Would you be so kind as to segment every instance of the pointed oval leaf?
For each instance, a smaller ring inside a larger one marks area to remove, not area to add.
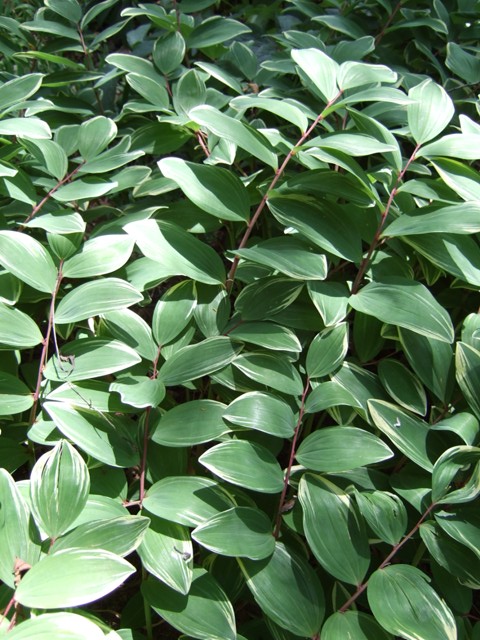
[[[11,475],[4,468],[0,468],[0,511],[1,523],[0,532],[0,577],[3,583],[13,589],[15,588],[14,580],[15,576],[15,564],[18,558],[30,565],[34,565],[39,559],[41,551],[40,542],[40,537],[33,522],[30,518],[30,511]]]
[[[275,540],[273,536],[271,520],[261,510],[248,507],[234,507],[215,516],[197,527],[192,533],[192,538],[204,547],[217,554],[236,557],[245,557],[254,560],[260,560],[273,554],[275,547]]]
[[[260,561],[255,561],[246,559],[238,560],[241,569],[245,577],[249,588],[258,604],[265,614],[281,627],[301,637],[313,637],[318,633],[325,613],[325,606],[323,590],[320,582],[316,574],[305,558],[291,551],[282,543],[276,543],[274,553],[270,558]]]
[[[459,134],[449,134],[421,148],[416,157],[426,157],[443,156],[469,160],[474,160],[478,158],[478,150],[480,142],[480,134],[463,133]],[[459,193],[463,196],[462,192],[467,188],[468,182],[468,177],[466,181],[461,179],[459,187],[455,184],[451,185],[453,189],[459,188]],[[442,159],[437,162],[439,166],[446,161]],[[464,175],[469,175],[468,171],[464,171]]]
[[[432,500],[439,504],[445,503],[452,504],[467,502],[474,500],[480,492],[480,447],[462,446],[448,448],[437,460],[434,466],[432,476]],[[456,481],[459,473],[461,473],[461,481],[458,487]]]
[[[9,632],[12,640],[47,640],[50,638],[55,638],[55,640],[85,640],[86,637],[90,640],[105,640],[105,635],[100,627],[84,616],[67,612],[60,612],[49,614],[43,614],[36,616],[24,621],[19,625],[17,625]]]
[[[13,415],[28,410],[33,404],[33,394],[27,386],[17,377],[0,370],[0,416]],[[2,322],[2,314],[0,309],[0,325]],[[1,334],[0,330],[0,342],[3,342]]]
[[[404,455],[424,469],[431,472],[434,467],[428,456],[427,451],[427,437],[429,428],[427,423],[418,418],[407,413],[398,406],[388,402],[380,400],[368,400],[368,407],[371,416],[374,423],[391,441]]]
[[[333,327],[326,329],[314,337],[307,352],[306,367],[309,378],[313,378],[324,377],[339,367],[346,355],[348,348],[348,325],[345,321]]]
[[[0,87],[0,111],[4,110],[8,107],[22,102],[35,93],[41,85],[44,75],[39,73],[32,74],[26,74],[3,83]]]
[[[308,48],[310,49],[295,49],[291,51],[292,58],[305,74],[313,83],[327,103],[337,96],[339,92],[337,85],[337,75],[339,71],[339,65],[331,58],[319,49]]]
[[[167,344],[177,336],[183,330],[190,320],[197,304],[195,293],[192,281],[183,281],[173,286],[166,291],[156,305],[154,310],[152,322],[152,328],[155,339],[159,345]]]
[[[97,460],[111,466],[126,468],[134,466],[138,463],[139,455],[132,426],[114,415],[107,416],[99,412],[79,409],[75,409],[62,402],[46,402],[43,406],[57,427],[64,435],[75,443],[78,447]]]
[[[146,570],[154,576],[179,593],[187,595],[190,589],[193,575],[193,548],[188,528],[181,525],[149,514],[150,524],[137,551]]]
[[[36,117],[21,117],[8,119],[0,121],[0,134],[5,135],[16,136],[20,138],[33,139],[49,139],[52,137],[52,133],[48,124],[42,120]]]
[[[268,354],[260,353],[248,353],[238,356],[233,362],[233,366],[237,368],[245,375],[252,380],[286,394],[297,396],[301,395],[303,391],[303,383],[299,373],[293,365],[285,359],[272,354]]]
[[[435,514],[436,521],[445,533],[458,542],[472,550],[480,559],[480,515],[476,504],[470,506],[458,506],[448,511],[442,511]]]
[[[187,39],[187,44],[189,48],[203,48],[226,42],[239,35],[245,33],[250,33],[251,29],[247,26],[235,20],[221,16],[213,16],[203,20],[192,30]]]
[[[82,123],[78,132],[78,144],[79,152],[86,161],[93,158],[106,148],[110,142],[114,139],[117,133],[117,127],[114,121],[104,116],[97,116]]]
[[[123,557],[135,550],[141,542],[150,522],[149,518],[141,516],[132,516],[128,515],[85,523],[79,526],[56,540],[50,549],[50,553],[56,553],[61,550],[79,548],[87,550],[92,549],[102,549]]]
[[[454,339],[454,332],[452,322],[446,310],[440,306],[428,289],[420,283],[401,278],[386,278],[381,282],[373,282],[367,285],[356,294],[352,295],[349,299],[349,303],[354,309],[366,314],[374,316],[386,323],[406,328],[425,336],[448,343],[452,343]]]
[[[182,63],[186,50],[185,40],[179,31],[174,31],[169,33],[164,37],[158,39],[155,42],[152,54],[154,64],[164,75],[168,75],[174,71]]]
[[[283,471],[271,452],[260,444],[243,440],[230,440],[216,445],[200,456],[198,461],[213,473],[228,482],[256,491],[264,493],[279,493],[283,488]]]
[[[477,417],[480,417],[480,401],[478,397],[478,392],[480,381],[480,351],[469,345],[458,341],[457,345],[455,361],[456,367],[456,379],[461,389],[468,404]]]
[[[242,347],[233,343],[228,336],[215,336],[193,345],[185,346],[172,355],[162,366],[159,371],[159,379],[167,386],[176,386],[214,372],[226,366],[236,358]]]
[[[378,372],[381,382],[392,398],[402,406],[409,410],[424,416],[427,410],[427,399],[424,388],[416,377],[400,362],[393,360],[383,360],[379,363]]]
[[[212,106],[206,105],[193,108],[189,113],[189,117],[195,122],[205,127],[210,131],[217,136],[235,144],[263,162],[275,170],[278,168],[278,159],[265,136],[232,117],[228,116]]]
[[[230,101],[230,105],[234,108],[243,112],[249,109],[262,109],[275,114],[284,120],[290,122],[298,127],[302,134],[308,127],[308,120],[306,116],[300,108],[287,102],[275,99],[256,96],[258,95],[249,95],[247,96],[239,96]]]
[[[323,428],[312,433],[305,438],[298,449],[296,455],[298,462],[307,468],[315,471],[332,472],[347,471],[358,467],[376,463],[390,458],[394,455],[390,448],[376,436],[360,428],[345,426]]]
[[[43,337],[36,323],[28,315],[17,309],[0,302],[0,344],[8,345],[9,349],[22,349],[36,346],[43,341]]]
[[[158,349],[153,339],[151,328],[141,316],[129,309],[122,309],[104,314],[104,325],[110,335],[126,344],[136,351],[140,355],[147,360],[154,361],[158,354]]]
[[[372,616],[362,612],[354,611],[346,611],[341,613],[337,612],[330,616],[325,622],[322,628],[322,640],[338,640],[341,638],[352,640],[383,640],[392,640],[392,636],[381,627]]]
[[[449,95],[442,87],[431,80],[430,78],[415,86],[409,91],[408,95],[414,102],[407,105],[407,115],[409,127],[413,137],[418,146],[432,139],[442,132],[449,123],[453,116],[455,111],[453,103]]]
[[[308,293],[313,303],[321,317],[326,327],[335,325],[343,320],[347,315],[349,291],[346,285],[340,282],[308,282]]]
[[[436,233],[470,234],[480,232],[480,203],[473,201],[443,207],[439,209],[431,207],[425,207],[420,210],[421,215],[402,215],[387,226],[381,235],[387,237]]]
[[[55,324],[62,324],[72,323],[111,311],[128,307],[143,300],[143,295],[128,282],[117,278],[105,278],[85,283],[70,291],[60,302],[55,312]]]
[[[370,552],[367,535],[362,517],[359,514],[351,496],[325,478],[306,473],[300,481],[298,494],[303,510],[303,522],[306,538],[314,555],[323,568],[336,578],[353,585],[360,585],[370,565]]]
[[[25,575],[15,593],[16,600],[23,605],[31,608],[52,609],[82,605],[96,600],[113,591],[123,583],[136,569],[125,560],[109,552],[100,550],[69,549],[60,551],[52,555],[46,556]]]
[[[204,211],[223,220],[247,221],[249,216],[250,201],[247,189],[237,177],[227,169],[188,162],[175,157],[161,159],[158,163],[160,170],[164,176],[176,182],[187,198]]]
[[[88,278],[94,276],[103,275],[120,269],[129,259],[133,249],[134,243],[133,239],[127,235],[101,235],[86,241],[82,246],[81,251],[65,261],[62,270],[64,276],[71,278]]]
[[[457,632],[455,620],[449,608],[428,583],[429,579],[425,574],[415,567],[399,564],[395,564],[376,571],[371,576],[368,583],[367,596],[372,611],[377,621],[389,632],[409,640],[457,640]],[[425,616],[427,610],[429,615]]]
[[[159,581],[151,579],[142,584],[142,593],[146,600],[155,611],[172,626],[181,632],[200,640],[237,640],[234,611],[230,601],[215,579],[205,569],[195,568],[193,572],[193,579],[188,595],[181,594]]]
[[[52,450],[42,455],[35,464],[32,470],[30,478],[30,492],[32,511],[36,520],[48,536],[53,539],[64,533],[77,518],[86,504],[90,488],[90,479],[87,467],[83,459],[77,451],[65,440],[60,440]]]
[[[405,534],[408,521],[407,511],[403,502],[396,494],[389,493],[385,491],[356,491],[355,493],[358,506],[361,513],[370,527],[380,539],[392,545],[396,545]]]
[[[375,83],[393,83],[397,81],[397,73],[393,71],[388,67],[384,65],[380,65],[368,64],[349,60],[343,63],[340,67],[337,78],[338,86],[344,90],[362,86],[363,85]]]
[[[227,424],[223,421],[223,417],[226,405],[215,400],[201,399],[179,404],[162,415],[152,436],[153,441],[166,446],[175,447],[192,446],[210,441],[218,438],[223,434],[229,431]]]
[[[226,493],[221,488],[218,482],[201,476],[170,476],[157,482],[148,489],[143,505],[146,510],[160,517],[179,524],[195,527],[217,514],[234,506]]]
[[[174,224],[152,220],[142,220],[129,223],[124,227],[125,231],[133,237],[139,248],[146,257],[161,263],[165,278],[170,275],[182,275],[207,284],[223,284],[225,277],[225,269],[219,256],[212,248]]]
[[[62,350],[60,361],[56,355],[48,361],[44,371],[44,375],[46,379],[63,382],[67,380],[70,382],[101,377],[130,367],[141,361],[139,354],[128,346],[117,340],[107,340],[96,338],[81,339],[68,344]]]
[[[117,182],[109,182],[96,178],[87,178],[83,179],[78,179],[61,187],[52,194],[53,199],[62,202],[68,203],[74,201],[89,200],[101,197],[117,186]]]
[[[241,395],[231,403],[223,414],[223,418],[229,422],[248,429],[254,429],[277,437],[288,438],[293,436],[296,424],[294,413],[288,404],[274,395],[266,392],[255,391]]]
[[[161,403],[165,396],[165,388],[162,382],[157,379],[151,379],[145,376],[125,376],[116,382],[111,383],[109,387],[110,391],[119,393],[121,398],[122,403],[138,408],[156,407]]]
[[[276,351],[285,351],[289,352],[300,353],[302,349],[300,342],[295,333],[286,327],[272,322],[249,322],[242,323],[230,331],[228,335],[239,340],[253,344],[268,349]]]
[[[50,255],[38,241],[24,233],[2,230],[0,234],[0,264],[8,271],[35,289],[47,293],[53,293],[58,276],[58,272]]]

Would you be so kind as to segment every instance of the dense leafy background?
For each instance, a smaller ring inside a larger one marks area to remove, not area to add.
[[[479,87],[480,3],[472,0],[417,1],[351,0],[244,2],[189,0],[156,2],[4,1],[0,22],[0,416],[0,568],[1,634],[12,638],[275,640],[479,639],[480,538],[479,515],[480,266]]]

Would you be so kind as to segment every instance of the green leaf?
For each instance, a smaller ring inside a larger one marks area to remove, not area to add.
[[[80,37],[76,29],[66,26],[60,22],[48,20],[44,20],[40,18],[31,21],[23,22],[22,27],[24,29],[35,32],[44,32],[50,35],[54,35],[80,42]]]
[[[292,236],[271,238],[251,247],[234,250],[235,254],[249,261],[264,265],[272,268],[295,279],[316,280],[324,280],[327,274],[327,263],[326,256],[313,251],[310,245]]]
[[[383,385],[393,399],[402,406],[409,410],[424,416],[427,410],[427,400],[425,392],[418,379],[400,362],[393,360],[383,360],[379,363],[378,370],[378,374]]]
[[[303,382],[296,368],[289,362],[285,359],[273,354],[257,353],[252,352],[239,355],[233,362],[233,366],[238,369],[249,378],[259,383],[288,395],[300,396],[303,391]]]
[[[390,440],[399,450],[411,460],[424,469],[431,472],[434,467],[428,456],[427,447],[428,424],[418,418],[407,413],[401,409],[396,405],[380,400],[368,400],[368,406],[373,422]]]
[[[469,160],[475,160],[478,156],[478,146],[480,142],[480,134],[462,134],[453,134],[447,135],[421,148],[417,155],[419,157],[445,156]]]
[[[183,403],[174,407],[162,415],[156,426],[152,439],[159,444],[171,447],[179,447],[192,446],[217,439],[230,430],[223,420],[223,415],[227,405],[214,400],[202,399]]]
[[[180,334],[187,325],[192,316],[197,304],[195,293],[192,281],[183,281],[173,286],[166,291],[157,303],[154,310],[152,322],[152,329],[155,339],[160,346],[167,344]]]
[[[117,134],[117,127],[114,121],[104,116],[97,116],[82,123],[78,132],[78,149],[83,158],[87,161],[95,157],[109,145],[114,139]]]
[[[206,570],[197,567],[193,571],[193,579],[188,595],[181,594],[156,580],[146,580],[142,586],[142,593],[148,603],[169,624],[181,632],[202,640],[237,640],[234,611],[230,601],[215,579]]]
[[[36,323],[28,315],[17,309],[0,302],[0,344],[8,345],[10,349],[22,349],[36,346],[43,341],[43,337]]]
[[[173,275],[182,275],[207,284],[223,284],[225,277],[225,270],[221,259],[211,246],[201,242],[176,225],[170,223],[151,220],[143,220],[129,223],[123,228],[134,239],[142,253],[148,258],[160,262],[166,277]]]
[[[348,348],[348,325],[345,321],[333,327],[325,329],[314,337],[307,352],[306,367],[309,378],[313,378],[324,377],[339,367],[346,355]]]
[[[156,71],[152,63],[148,60],[136,55],[114,53],[109,55],[105,58],[106,62],[124,71],[137,74],[146,77],[163,86],[164,82],[163,76]],[[108,130],[107,123],[100,123],[94,126],[97,126],[101,129],[101,133],[106,133]]]
[[[291,551],[282,543],[276,543],[273,555],[268,559],[257,561],[245,559],[238,560],[241,569],[246,579],[247,584],[256,602],[267,616],[282,628],[290,631],[294,634],[303,637],[311,637],[318,633],[324,616],[325,608],[323,589],[317,576],[305,557]]]
[[[0,230],[0,263],[5,269],[36,290],[48,293],[53,293],[57,280],[58,272],[51,257],[44,247],[38,241],[24,233],[13,231]]]
[[[358,513],[352,497],[325,478],[306,473],[301,479],[298,491],[299,500],[303,509],[303,522],[306,538],[314,555],[325,570],[336,578],[353,585],[360,585],[370,565],[370,550],[363,520]],[[317,526],[320,521],[322,526]]]
[[[206,86],[202,74],[195,69],[191,69],[182,75],[175,87],[173,98],[174,105],[176,112],[189,118],[189,111],[194,108],[205,103],[207,98]]]
[[[13,640],[41,640],[49,638],[54,638],[57,640],[85,640],[86,637],[90,640],[104,640],[105,636],[101,628],[83,615],[66,612],[58,612],[50,614],[42,614],[23,621],[9,632]]]
[[[43,374],[46,379],[63,382],[68,379],[69,382],[100,377],[128,368],[141,361],[140,356],[131,348],[119,341],[93,338],[75,340],[62,348],[62,355],[60,359],[55,355],[48,361]]]
[[[298,462],[307,468],[315,471],[332,472],[347,471],[358,467],[376,463],[390,458],[394,455],[390,448],[376,436],[357,427],[341,426],[321,428],[307,436],[302,442],[296,453],[296,458]]]
[[[55,324],[66,324],[76,322],[111,311],[128,307],[143,300],[143,295],[129,283],[117,278],[106,278],[85,283],[72,290],[60,301],[55,312]]]
[[[178,68],[184,59],[186,48],[185,40],[179,31],[173,31],[158,39],[155,42],[152,54],[154,64],[162,73],[167,76]]]
[[[248,192],[239,179],[231,172],[226,169],[198,164],[185,161],[179,158],[172,157],[159,160],[158,165],[163,175],[177,183],[187,198],[204,211],[223,220],[245,221],[249,218],[250,202]]]
[[[347,611],[343,612],[336,612],[327,619],[322,628],[322,640],[338,640],[341,638],[349,638],[349,640],[379,640],[391,640],[392,636],[382,629],[372,616],[362,612],[354,611]]]
[[[123,403],[130,405],[136,408],[156,407],[161,403],[165,396],[165,388],[161,381],[156,379],[151,379],[145,376],[124,376],[116,382],[111,383],[110,387],[110,391],[119,393]]]
[[[115,554],[122,557],[128,555],[137,548],[149,526],[150,519],[142,516],[132,516],[128,515],[89,522],[81,525],[56,540],[49,551],[54,554],[61,550],[77,548],[88,549],[101,549]]]
[[[89,200],[99,198],[104,195],[117,186],[117,182],[109,182],[96,178],[75,179],[76,180],[59,188],[52,196],[54,200],[67,203],[72,201]]]
[[[16,136],[20,138],[33,139],[50,139],[52,135],[49,125],[41,119],[34,117],[23,117],[19,118],[12,118],[0,121],[0,135]]]
[[[450,610],[428,583],[429,578],[416,567],[399,564],[394,564],[374,572],[369,579],[367,593],[369,605],[377,621],[389,632],[410,640],[455,640],[457,636],[455,620]],[[430,612],[427,618],[425,611]]]
[[[446,66],[456,75],[463,79],[468,83],[476,84],[480,75],[480,60],[475,56],[467,52],[464,48],[453,42],[447,42],[447,56],[445,62]]]
[[[141,316],[129,309],[124,309],[104,314],[104,325],[110,335],[131,347],[143,358],[153,362],[158,355],[158,349],[153,339],[151,328]]]
[[[361,405],[347,389],[335,381],[329,381],[317,385],[307,397],[305,405],[305,413],[316,413],[332,407],[343,405],[353,407],[361,407]]]
[[[67,172],[68,168],[68,160],[67,155],[62,147],[57,143],[51,140],[40,139],[38,140],[25,140],[23,144],[37,160],[45,171],[50,175],[54,177],[59,181],[63,179]]]
[[[451,576],[455,576],[462,584],[474,589],[480,588],[480,558],[469,549],[444,535],[438,525],[432,522],[426,522],[421,525],[419,530],[421,538],[428,550],[430,554],[438,564],[447,570]]]
[[[195,527],[217,514],[234,506],[226,492],[222,490],[218,482],[201,476],[170,476],[153,484],[147,491],[143,504],[146,510],[158,516],[179,524]]]
[[[66,440],[60,440],[52,450],[42,455],[35,464],[32,470],[30,478],[30,494],[33,515],[42,529],[49,537],[53,539],[64,533],[77,518],[86,504],[90,488],[90,480],[87,466],[78,452]]]
[[[199,49],[226,42],[242,34],[252,32],[249,27],[235,20],[221,16],[213,16],[203,20],[192,30],[187,38],[187,44],[190,49],[195,48]]]
[[[277,156],[271,148],[265,136],[232,117],[228,116],[212,106],[206,105],[195,107],[189,112],[189,116],[193,121],[206,128],[217,136],[235,144],[263,162],[275,170],[278,168],[278,161]]]
[[[67,209],[49,213],[45,213],[34,218],[28,222],[23,223],[25,227],[43,229],[52,234],[69,234],[84,233],[86,226],[85,222],[80,214]]]
[[[229,331],[228,335],[238,340],[243,341],[260,346],[264,348],[276,351],[301,352],[302,349],[299,341],[294,332],[283,326],[277,324],[266,322],[243,322],[235,328]]]
[[[351,262],[359,262],[361,258],[361,243],[357,230],[348,222],[342,210],[332,203],[321,205],[309,200],[305,201],[296,198],[276,196],[268,199],[269,209],[277,220],[286,227],[290,226],[297,230],[304,237],[315,245],[335,255]]]
[[[3,83],[0,87],[0,112],[11,106],[21,103],[35,93],[40,87],[44,76],[40,73],[35,73],[31,74],[26,74]]]
[[[45,609],[53,609],[76,606],[97,600],[118,588],[136,570],[133,566],[123,559],[107,551],[98,550],[68,549],[46,556],[23,577],[15,593],[15,597],[18,602],[27,607]]]
[[[404,504],[400,498],[395,494],[384,491],[355,491],[357,504],[362,515],[375,534],[382,540],[393,546],[397,544],[405,534],[408,521],[407,512]]]
[[[76,409],[62,402],[45,402],[43,406],[59,430],[68,438],[89,455],[103,463],[115,467],[127,468],[137,465],[139,456],[131,421],[112,415],[108,416],[92,410]]]
[[[442,87],[431,80],[432,79],[428,79],[410,89],[408,95],[414,102],[407,105],[407,114],[409,129],[417,145],[423,144],[434,138],[442,132],[449,123],[453,116],[455,111],[453,103],[447,92]]]
[[[226,336],[219,336],[206,339],[199,343],[181,348],[163,364],[159,371],[159,379],[167,386],[176,386],[214,372],[233,361],[241,350],[241,346],[235,344]]]
[[[14,589],[15,565],[18,558],[30,565],[34,565],[40,559],[40,538],[33,523],[30,519],[30,512],[26,503],[12,477],[4,468],[0,468],[0,516],[1,520],[0,533],[0,577],[4,584]]]
[[[464,545],[471,550],[480,558],[479,544],[480,540],[480,515],[476,504],[468,507],[462,506],[454,507],[448,511],[442,511],[435,514],[435,519],[444,532],[448,534],[451,538]]]
[[[406,328],[425,336],[448,343],[452,343],[454,339],[454,332],[451,320],[447,312],[439,304],[427,288],[420,283],[397,277],[384,278],[382,282],[373,282],[367,285],[357,294],[352,295],[349,299],[349,303],[354,309],[366,314],[374,316],[386,323]]]
[[[419,210],[419,215],[402,215],[391,223],[383,232],[381,236],[388,237],[436,233],[471,234],[480,232],[479,216],[480,212],[480,203],[472,201],[440,208],[432,207],[424,207]]]
[[[151,522],[137,551],[146,570],[173,589],[184,595],[189,593],[193,575],[193,548],[188,529],[183,526],[149,514]]]
[[[266,98],[253,95],[247,96],[239,96],[230,101],[230,105],[237,110],[244,112],[249,109],[262,109],[272,113],[287,121],[295,125],[299,128],[301,133],[305,132],[308,127],[308,120],[302,110],[296,106],[287,102],[270,98]]]
[[[450,394],[453,384],[453,353],[452,348],[449,344],[441,342],[408,330],[399,328],[399,336],[403,350],[410,365],[422,382],[442,401],[446,401]]]
[[[273,536],[271,521],[263,511],[249,507],[234,507],[211,518],[194,529],[191,536],[197,543],[217,554],[236,557],[245,557],[254,560],[260,560],[273,554],[275,547],[275,540]]]
[[[456,379],[461,389],[468,404],[478,418],[480,415],[480,402],[478,396],[478,384],[480,384],[480,371],[479,367],[480,361],[480,351],[462,342],[458,342],[456,352]]]
[[[474,500],[480,492],[480,448],[462,445],[447,449],[437,460],[434,466],[432,476],[432,500],[439,504],[445,503],[452,504],[467,502]]]
[[[339,87],[343,90],[351,89],[356,87],[360,87],[364,85],[376,83],[395,83],[397,80],[397,73],[392,70],[387,66],[383,65],[368,64],[350,60],[341,64],[338,74],[337,81]]]
[[[279,493],[283,487],[283,474],[280,466],[271,452],[261,445],[245,440],[228,440],[212,447],[199,457],[198,461],[215,475],[226,481],[239,486],[263,493]]]
[[[223,414],[223,418],[229,422],[247,429],[254,429],[277,437],[288,438],[293,436],[296,424],[295,414],[287,403],[272,394],[259,391],[254,391],[242,395],[235,399],[226,409]]]
[[[0,416],[14,415],[27,410],[33,405],[33,394],[25,384],[15,376],[0,370]],[[0,326],[2,323],[2,312],[0,307]],[[0,343],[4,339],[0,330]],[[9,340],[6,344],[12,344]],[[13,315],[16,316],[15,312]]]
[[[240,313],[243,321],[254,320],[260,320],[267,319],[285,309],[299,296],[303,287],[303,283],[284,277],[274,276],[270,276],[265,278],[260,278],[248,285],[241,291],[236,300],[236,308]]]
[[[307,144],[308,147],[317,147],[321,149],[333,150],[347,154],[352,157],[363,156],[381,153],[396,151],[398,147],[394,144],[384,143],[369,135],[358,133],[336,133],[329,135],[311,139]]]
[[[336,325],[346,317],[348,306],[349,291],[346,285],[340,282],[322,282],[310,281],[308,284],[308,292],[311,299],[322,319],[326,327]]]
[[[157,82],[152,79],[139,74],[129,73],[126,77],[128,84],[146,100],[159,109],[169,109],[169,97],[166,89]]]
[[[292,58],[301,69],[306,76],[316,87],[326,102],[330,102],[338,95],[339,91],[337,87],[337,76],[340,67],[334,60],[318,49],[303,49],[297,50],[293,49],[291,53]]]

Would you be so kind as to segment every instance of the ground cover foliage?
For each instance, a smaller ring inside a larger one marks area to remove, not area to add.
[[[200,0],[150,2],[5,1],[0,19],[0,394],[0,570],[1,634],[13,640],[42,638],[97,639],[187,638],[232,640],[353,639],[479,639],[480,536],[479,519],[480,260],[479,89],[479,3],[469,0],[394,2],[387,0],[235,2]]]

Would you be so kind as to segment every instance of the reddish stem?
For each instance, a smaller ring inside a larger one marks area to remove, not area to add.
[[[57,278],[54,290],[52,294],[49,313],[47,330],[43,341],[43,345],[40,360],[35,391],[33,397],[34,401],[30,413],[29,424],[32,426],[35,420],[37,408],[41,390],[41,386],[43,375],[43,371],[48,354],[48,347],[54,323],[54,314],[56,298],[58,293],[63,276],[62,270],[63,264],[63,260],[61,260],[59,266]]]
[[[377,570],[385,568],[403,545],[416,533],[420,526],[436,506],[434,501],[428,508],[415,525],[404,537],[398,544],[393,547],[391,552],[387,556],[379,566]],[[340,613],[344,613],[352,605],[368,586],[368,579],[367,581],[359,585],[354,593],[344,604],[339,610]]]
[[[368,250],[367,255],[362,261],[358,272],[352,287],[352,292],[353,294],[357,293],[362,280],[369,265],[373,254],[379,243],[381,234],[395,197],[397,194],[399,186],[404,176],[410,165],[414,160],[420,146],[418,143],[412,154],[403,168],[398,175],[394,187],[393,187],[388,199],[387,204],[383,212],[378,226],[373,239]]]
[[[392,22],[396,14],[404,3],[404,0],[400,0],[390,15],[385,24],[378,35],[376,36],[375,41],[375,46],[377,46],[383,38],[388,28]]]
[[[296,445],[304,415],[306,398],[310,385],[310,379],[307,377],[301,400],[301,402],[298,419],[295,428],[291,446],[289,463],[285,473],[283,489],[281,495],[277,512],[274,533],[275,540],[279,536],[281,524],[283,508],[285,504],[289,481],[296,451]]]
[[[336,96],[328,102],[325,108],[317,117],[312,124],[304,133],[288,153],[280,167],[275,172],[274,176],[254,214],[250,221],[239,245],[237,249],[241,249],[245,247],[252,232],[266,204],[268,198],[269,192],[273,189],[284,172],[288,164],[299,148],[305,141],[316,127],[326,116],[327,111],[336,101],[342,94],[344,90],[340,90]],[[240,258],[236,256],[233,261],[232,266],[227,276],[226,287],[227,291],[230,292],[234,282],[236,272]]]
[[[149,438],[149,422],[151,410],[151,407],[147,407],[145,414],[144,431],[143,444],[143,448],[141,464],[139,478],[139,505],[142,509],[142,505],[145,495],[145,482],[147,463],[148,446]]]

